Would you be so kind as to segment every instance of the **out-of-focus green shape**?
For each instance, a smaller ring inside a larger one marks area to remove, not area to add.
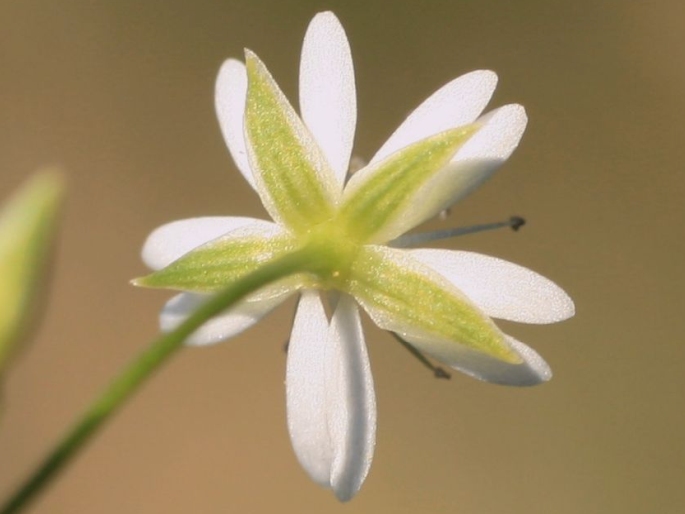
[[[47,170],[38,173],[26,182],[4,205],[0,206],[0,380],[2,380],[11,357],[18,349],[22,341],[28,334],[37,307],[40,307],[47,266],[50,259],[52,243],[54,238],[61,202],[64,192],[63,178],[59,172],[52,170]]]

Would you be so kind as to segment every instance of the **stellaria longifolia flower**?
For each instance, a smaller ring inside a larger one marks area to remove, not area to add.
[[[531,385],[550,379],[550,368],[533,350],[498,330],[491,317],[529,323],[551,323],[573,316],[573,302],[556,284],[527,269],[493,257],[467,252],[443,250],[403,250],[387,246],[388,242],[439,213],[485,181],[516,147],[527,123],[525,112],[520,105],[508,105],[480,116],[497,85],[493,72],[479,71],[459,77],[438,90],[411,114],[363,169],[346,181],[356,122],[356,96],[350,48],[342,26],[331,12],[315,15],[305,36],[300,65],[300,116],[296,113],[256,54],[246,50],[246,63],[228,59],[221,68],[216,85],[216,106],[221,129],[238,169],[260,197],[273,222],[237,217],[204,217],[173,222],[156,229],[144,244],[143,259],[155,272],[135,284],[184,291],[169,301],[161,313],[161,329],[172,330],[209,295],[272,259],[298,248],[311,252],[311,268],[258,291],[227,312],[210,320],[189,339],[189,344],[202,345],[225,340],[251,326],[290,295],[300,293],[288,351],[286,378],[288,426],[294,450],[302,466],[315,481],[332,489],[341,501],[355,496],[369,471],[375,442],[376,414],[374,388],[358,309],[360,305],[380,328],[395,332],[423,352],[477,379],[503,384]],[[326,295],[333,309],[329,320],[321,296]]]

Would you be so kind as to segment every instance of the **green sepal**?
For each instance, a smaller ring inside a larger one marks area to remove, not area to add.
[[[383,242],[400,234],[384,234],[395,221],[397,217],[415,209],[416,196],[449,162],[459,149],[478,129],[479,125],[473,124],[445,131],[414,143],[394,153],[378,163],[355,174],[346,186],[340,212],[340,218],[346,221],[349,232],[360,241]]]
[[[269,261],[294,250],[296,246],[294,240],[288,235],[272,237],[257,236],[227,237],[218,239],[192,250],[166,267],[141,278],[134,279],[132,283],[137,286],[178,290],[202,293],[216,292],[254,271]]]
[[[248,83],[245,117],[245,130],[250,162],[263,203],[273,218],[296,233],[304,232],[311,226],[331,218],[338,195],[334,174],[313,137],[280,90],[264,65],[255,54],[246,50],[246,63]]]
[[[62,176],[55,171],[46,171],[37,174],[24,184],[4,206],[0,214],[0,377],[2,376],[11,355],[15,353],[19,344],[28,333],[37,308],[42,306],[41,294],[44,288],[46,277],[46,269],[52,255],[51,248],[54,240],[59,211],[64,194],[64,186]]]
[[[355,259],[346,288],[348,293],[352,294],[381,328],[392,331],[404,336],[411,335],[428,341],[433,340],[444,348],[436,348],[436,353],[444,352],[445,345],[455,344],[487,354],[497,359],[515,364],[522,363],[520,356],[511,349],[501,332],[488,317],[479,310],[463,295],[437,274],[406,255],[403,251],[380,246],[367,245],[360,250]]]

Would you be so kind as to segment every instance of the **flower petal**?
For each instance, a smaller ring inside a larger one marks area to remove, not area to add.
[[[483,313],[466,297],[443,277],[429,267],[412,258],[408,252],[381,246],[366,245],[360,250],[352,267],[346,286],[349,293],[353,295],[379,327],[397,333],[409,341],[424,341],[436,347],[436,351],[443,352],[459,351],[451,348],[467,348],[476,353],[482,353],[496,359],[519,365],[522,359],[506,341],[505,335],[496,327],[490,318]]]
[[[331,485],[339,501],[347,501],[357,493],[366,477],[372,461],[375,444],[376,422],[376,405],[373,381],[358,309],[353,299],[347,295],[342,295],[331,320],[329,339],[331,346],[331,356],[328,361],[327,398],[328,421],[334,450],[334,458],[331,471]]]
[[[368,473],[375,445],[376,409],[373,383],[358,311],[353,299],[345,294],[340,298],[329,326],[321,300],[316,292],[305,290],[299,303],[289,346],[286,381],[288,424],[292,443],[298,459],[312,479],[324,486],[331,487],[340,501],[347,501],[357,493]]]
[[[558,322],[574,316],[574,304],[570,297],[555,283],[531,270],[504,260],[472,252],[430,249],[409,250],[412,257],[435,270],[448,280],[489,316],[519,322],[541,324]]]
[[[492,111],[480,118],[477,123],[483,125],[481,129],[472,136],[455,155],[444,174],[448,187],[443,195],[445,199],[433,208],[431,217],[462,199],[488,179],[510,156],[518,145],[527,125],[527,117],[524,109],[521,105],[510,104]]]
[[[312,290],[304,290],[299,301],[288,346],[286,374],[286,400],[288,427],[291,440],[295,453],[301,465],[313,480],[323,486],[329,487],[333,455],[333,446],[328,426],[327,415],[326,390],[329,323],[318,293]]]
[[[274,225],[257,219],[244,217],[200,217],[171,222],[157,228],[147,237],[142,250],[142,258],[145,264],[152,269],[157,270],[167,266],[188,252],[208,242],[232,231],[253,224]]]
[[[480,380],[502,385],[521,386],[532,386],[550,380],[552,376],[551,370],[545,361],[531,348],[509,336],[505,337],[512,350],[521,357],[522,362],[518,364],[508,363],[490,356],[481,352],[477,352],[460,345],[443,345],[439,340],[434,342],[402,335],[404,339],[421,351],[452,367],[468,375]]]
[[[494,172],[510,155],[517,146],[525,128],[527,118],[523,107],[516,105],[508,105],[496,110],[477,120],[473,126],[479,127],[444,166],[430,175],[411,195],[411,208],[403,208],[380,235],[391,239],[400,235],[423,222],[433,217],[465,196],[491,176]],[[364,176],[365,170],[375,168],[370,166],[355,175],[350,181],[348,188],[358,176],[360,181]],[[372,241],[377,242],[384,242],[389,239],[384,240],[379,236]],[[392,155],[396,156],[407,150],[402,150]],[[398,186],[393,186],[396,191]]]
[[[148,275],[134,280],[134,285],[146,287],[162,288],[201,293],[207,293],[221,290],[229,284],[250,273],[266,262],[293,250],[296,244],[291,235],[276,224],[256,221],[210,241],[186,253],[167,266]],[[295,283],[303,285],[303,277],[295,275],[278,281],[291,287]]]
[[[353,65],[349,44],[343,28],[335,15],[331,12],[324,12],[316,15],[311,22],[304,39],[300,67],[299,87],[300,97],[300,110],[304,121],[326,156],[339,184],[341,191],[349,166],[356,125],[356,97]]]
[[[246,149],[244,131],[244,119],[247,91],[247,74],[245,66],[241,61],[230,59],[223,63],[218,75],[215,86],[215,106],[218,119],[224,139],[236,165],[241,173],[250,185],[255,188],[254,178],[249,163]]]
[[[271,290],[260,290],[260,300],[249,298],[240,302],[232,309],[210,319],[199,328],[186,340],[186,344],[198,346],[211,344],[226,340],[254,325],[295,291],[276,288]],[[191,293],[180,293],[167,302],[160,315],[160,327],[162,331],[169,332],[175,329],[191,315],[211,295]]]
[[[306,231],[311,225],[331,218],[340,195],[340,191],[335,176],[319,146],[276,84],[264,65],[255,54],[246,50],[246,64],[248,76],[248,88],[245,118],[246,148],[258,191],[263,204],[274,220],[297,233]]]
[[[497,82],[497,77],[494,72],[486,70],[479,70],[461,76],[453,80],[438,90],[413,111],[384,144],[371,160],[370,164],[377,162],[398,150],[415,142],[443,131],[463,125],[472,123],[481,113],[489,101],[495,89]]]

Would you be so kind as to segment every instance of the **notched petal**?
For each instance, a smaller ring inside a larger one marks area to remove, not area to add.
[[[357,493],[369,471],[375,445],[376,419],[376,405],[372,377],[358,310],[352,298],[346,295],[340,297],[329,325],[319,294],[305,290],[299,303],[289,347],[286,384],[287,396],[288,425],[292,443],[299,461],[313,480],[326,487],[330,487],[341,501],[347,501]]]

